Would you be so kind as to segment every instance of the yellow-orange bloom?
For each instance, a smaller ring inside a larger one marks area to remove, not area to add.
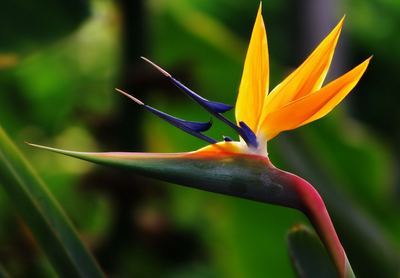
[[[321,88],[328,71],[342,27],[344,17],[334,29],[299,67],[269,93],[269,57],[266,33],[260,5],[247,53],[237,101],[235,114],[237,123],[244,122],[256,135],[260,145],[258,150],[251,150],[243,143],[220,142],[203,149],[205,150],[243,152],[251,152],[266,155],[266,149],[265,142],[271,139],[283,131],[294,129],[323,117],[333,109],[356,85],[365,71],[371,58],[368,59],[347,73]]]

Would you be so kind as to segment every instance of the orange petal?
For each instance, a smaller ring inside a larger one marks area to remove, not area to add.
[[[236,104],[236,109],[235,111],[237,123],[241,121],[245,122],[249,128],[256,132],[263,105],[263,103],[268,91],[269,81],[269,61],[267,40],[265,28],[261,12],[261,3],[260,5],[255,24],[252,33],[250,42],[247,53],[242,77],[240,85],[238,98]]]
[[[371,58],[369,58],[349,72],[333,81],[315,93],[307,95],[288,104],[268,114],[263,123],[262,123],[264,135],[268,136],[268,140],[282,131],[294,129],[324,116],[330,112],[356,85],[365,71]]]
[[[335,28],[320,44],[307,59],[307,60],[301,65],[281,83],[269,94],[264,103],[263,112],[260,119],[260,122],[270,113],[286,104],[320,89],[328,71],[339,36],[342,28],[344,17]]]

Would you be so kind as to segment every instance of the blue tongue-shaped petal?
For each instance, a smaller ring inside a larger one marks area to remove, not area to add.
[[[177,118],[174,118],[180,121],[184,122],[185,125],[192,130],[198,132],[204,132],[210,129],[212,125],[212,119],[211,117],[209,122],[203,122],[185,121],[181,120]]]
[[[232,109],[234,107],[231,105],[226,104],[215,102],[214,102],[206,100],[207,106],[211,108],[211,109],[217,113],[224,113]]]
[[[122,91],[123,90],[115,89],[130,98],[140,105],[144,107],[149,111],[171,124],[180,129],[198,138],[206,141],[212,144],[219,142],[201,133],[208,130],[212,125],[212,117],[209,122],[200,122],[186,121],[172,116],[153,108],[150,106],[144,104],[144,103],[130,95]]]
[[[228,136],[223,136],[224,141],[227,142],[232,142],[233,140]]]
[[[209,130],[212,125],[212,117],[209,122],[198,122],[188,121],[177,118],[158,110],[151,107],[147,105],[143,105],[145,108],[157,116],[163,119],[173,125],[187,132],[191,131],[192,132],[203,132]]]
[[[197,103],[199,104],[208,111],[213,114],[216,113],[224,113],[232,109],[234,107],[231,105],[225,104],[217,102],[210,101],[200,96],[185,86],[177,80],[171,76],[169,76],[170,80],[180,89],[193,100]]]
[[[257,137],[256,136],[252,130],[242,121],[240,121],[239,124],[241,128],[246,135],[246,136],[251,144],[252,145],[256,147],[258,147]]]

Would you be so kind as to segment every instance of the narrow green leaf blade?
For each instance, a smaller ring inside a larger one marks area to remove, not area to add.
[[[326,251],[317,235],[306,227],[298,224],[292,227],[287,236],[287,243],[293,267],[297,277],[306,278],[318,278],[322,277],[327,278],[338,278],[338,275]]]
[[[89,278],[105,277],[99,267],[78,236],[70,221],[47,188],[24,157],[0,126],[0,184],[5,189],[16,209],[26,223],[56,271],[60,277],[91,277]]]

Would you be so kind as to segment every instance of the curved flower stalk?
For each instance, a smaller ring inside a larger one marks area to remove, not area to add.
[[[30,145],[100,164],[132,171],[142,175],[194,188],[292,208],[302,211],[309,219],[322,241],[335,266],[340,277],[355,277],[336,233],[323,201],[317,191],[309,183],[297,176],[275,168],[271,163],[268,157],[266,142],[283,131],[294,129],[325,116],[354,88],[368,66],[370,58],[342,76],[323,87],[323,83],[331,62],[336,44],[343,24],[343,19],[312,53],[304,63],[269,93],[269,60],[266,34],[260,6],[250,41],[236,105],[236,125],[221,114],[233,108],[232,106],[207,100],[201,97],[176,80],[167,72],[145,58],[173,82],[182,91],[214,116],[234,129],[241,138],[238,143],[225,136],[224,141],[219,142],[201,133],[211,128],[212,121],[204,123],[184,121],[166,114],[151,107],[122,91],[117,89],[154,114],[188,133],[211,144],[195,152],[171,154],[110,152],[106,153],[87,153],[62,150],[31,144]]]

